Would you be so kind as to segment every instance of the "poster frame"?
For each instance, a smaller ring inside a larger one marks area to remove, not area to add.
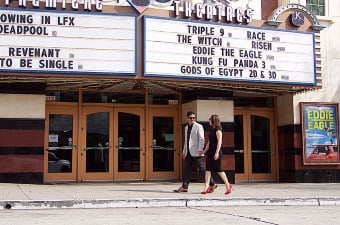
[[[303,165],[329,165],[340,164],[339,147],[339,103],[309,102],[300,102],[301,131],[302,135],[303,155]],[[322,119],[323,115],[316,118],[314,116],[318,115],[318,110],[322,113],[321,109],[324,110],[324,108],[328,108],[333,114],[330,119],[327,114],[323,120]],[[333,123],[330,130],[325,124],[331,125]],[[314,128],[309,131],[308,126]],[[313,110],[308,113],[307,115],[307,110]],[[323,148],[325,152],[321,151]],[[335,153],[336,157],[333,157]],[[316,127],[319,129],[314,129]],[[317,122],[318,124],[314,124]],[[331,154],[331,156],[327,155]]]

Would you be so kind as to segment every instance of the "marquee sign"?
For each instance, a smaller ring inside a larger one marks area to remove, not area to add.
[[[226,5],[216,1],[209,4],[207,3],[198,3],[194,4],[189,1],[179,1],[175,0],[177,1],[173,1],[175,15],[178,16],[182,10],[186,18],[191,18],[193,14],[199,19],[213,20],[215,18],[221,22],[225,22],[229,23],[230,22],[243,23],[247,23],[247,24],[251,22],[253,18],[254,10],[250,8],[244,9],[240,7],[234,8],[227,3]]]
[[[102,11],[103,9],[103,0],[82,0],[84,1],[76,0],[5,0],[4,3],[6,7],[7,7],[15,5],[22,8],[26,8],[29,5],[33,6],[34,8],[38,8],[43,7],[47,9],[57,9],[57,2],[62,4],[61,5],[62,9],[66,9],[67,8],[67,4],[70,3],[72,10],[84,10],[89,12],[92,11]]]
[[[72,73],[136,75],[136,17],[130,15],[98,14],[94,16],[87,13],[72,13],[52,11],[10,10],[0,9],[0,71],[17,72],[31,72]]]
[[[198,21],[177,20],[154,17],[144,17],[145,38],[144,57],[145,61],[144,70],[144,76],[153,76],[194,79],[209,79],[229,81],[263,82],[284,84],[315,85],[316,81],[315,54],[314,33],[298,32],[268,29],[245,26],[239,26],[216,23],[206,23]]]

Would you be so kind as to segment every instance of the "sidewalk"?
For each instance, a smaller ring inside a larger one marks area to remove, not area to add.
[[[228,195],[224,195],[225,189],[224,185],[220,184],[214,193],[205,195],[199,194],[203,188],[203,184],[199,183],[191,183],[187,193],[174,193],[173,190],[178,188],[182,184],[178,182],[126,182],[122,183],[89,183],[45,184],[38,185],[32,184],[22,184],[0,183],[0,210],[13,209],[36,209],[59,208],[100,208],[131,207],[135,208],[142,207],[180,207],[203,206],[256,205],[308,205],[312,206],[329,205],[340,205],[340,183],[238,183],[234,185],[232,194]]]

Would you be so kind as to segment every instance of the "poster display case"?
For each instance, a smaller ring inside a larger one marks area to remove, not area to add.
[[[303,162],[305,165],[332,164],[340,164],[339,155],[339,124],[338,103],[300,103],[301,115],[302,132],[303,150]]]

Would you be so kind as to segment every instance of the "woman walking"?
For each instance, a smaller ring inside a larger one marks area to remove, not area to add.
[[[211,186],[209,186],[209,182],[211,177],[211,172],[215,172],[219,175],[226,186],[225,195],[232,193],[232,186],[229,182],[227,177],[225,173],[221,167],[221,158],[222,154],[221,150],[222,140],[222,129],[219,117],[218,115],[210,115],[209,121],[211,128],[209,135],[209,140],[204,150],[204,154],[206,154],[206,164],[205,181],[205,185],[204,189],[201,194],[211,193]]]

